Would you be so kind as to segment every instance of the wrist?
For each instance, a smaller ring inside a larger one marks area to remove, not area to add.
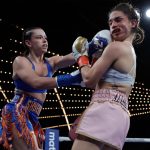
[[[90,65],[89,62],[89,58],[88,57],[84,55],[85,56],[80,56],[78,59],[77,64],[78,62],[79,68],[80,68],[84,66]]]
[[[78,70],[71,73],[72,74],[59,75],[56,77],[56,81],[57,87],[69,86],[74,85],[80,84],[82,80],[82,77],[79,71]]]

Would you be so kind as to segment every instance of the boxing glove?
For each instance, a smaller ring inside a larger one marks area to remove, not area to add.
[[[89,43],[88,45],[88,40],[85,38],[81,36],[79,36],[74,42],[72,46],[72,51],[73,55],[79,66],[79,68],[80,68],[85,65],[89,65],[88,53]]]
[[[93,54],[98,51],[102,54],[103,51],[106,46],[112,41],[111,39],[111,35],[109,30],[105,29],[100,31],[93,37],[93,39],[89,42],[88,47],[88,53],[89,57],[92,57]]]
[[[56,76],[56,82],[58,87],[69,86],[74,85],[78,85],[82,87],[85,87],[85,83],[84,85],[81,74],[79,70],[75,70],[77,71],[73,71],[73,72],[69,74],[61,75]]]

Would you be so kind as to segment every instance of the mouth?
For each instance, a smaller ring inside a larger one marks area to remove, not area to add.
[[[48,48],[48,46],[49,45],[45,44],[41,46],[44,48]]]
[[[118,28],[116,30],[115,28],[112,32],[112,34],[119,34],[121,30]]]

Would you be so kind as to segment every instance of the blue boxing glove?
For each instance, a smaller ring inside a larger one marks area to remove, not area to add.
[[[85,87],[85,85],[82,79],[82,78],[81,74],[79,70],[77,70],[71,73],[72,74],[58,75],[56,78],[57,85],[58,87],[69,86],[74,85],[78,85],[82,87]]]
[[[93,57],[92,56],[95,52],[100,51],[98,52],[102,54],[102,53],[104,49],[112,40],[111,41],[111,36],[110,31],[105,29],[106,30],[102,30],[97,33],[93,38],[91,42],[89,42],[89,46],[88,53],[89,57]]]

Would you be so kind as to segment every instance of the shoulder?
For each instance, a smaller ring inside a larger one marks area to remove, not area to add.
[[[51,56],[53,57],[45,57],[45,59],[52,67],[53,69],[55,62],[55,60],[58,58],[55,56]]]
[[[18,56],[16,57],[15,57],[14,61],[24,61],[22,60],[27,59],[23,56]]]
[[[113,42],[111,42],[108,46],[109,49],[116,50],[120,50],[125,48],[125,42],[115,41]]]
[[[112,42],[106,47],[106,51],[110,52],[111,54],[115,54],[116,55],[128,53],[128,51],[129,51],[131,47],[129,46],[130,45],[125,42],[115,41],[113,42]]]
[[[32,64],[27,60],[27,58],[23,56],[18,56],[14,59],[13,64],[14,65],[20,66]]]

